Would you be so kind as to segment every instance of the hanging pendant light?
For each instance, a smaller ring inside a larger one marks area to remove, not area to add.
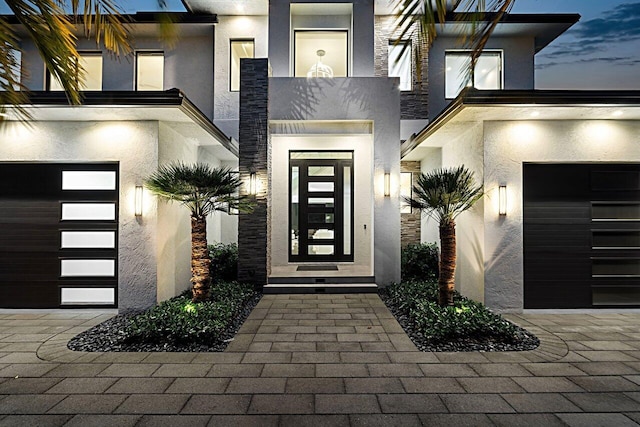
[[[334,74],[332,68],[327,65],[322,63],[322,58],[326,53],[324,50],[320,49],[316,51],[318,59],[317,62],[311,67],[307,74],[308,78],[318,77],[323,78],[333,78]]]

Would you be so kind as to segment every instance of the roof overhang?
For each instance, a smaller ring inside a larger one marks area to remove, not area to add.
[[[198,141],[198,145],[220,146],[216,153],[222,155],[221,160],[236,160],[239,152],[237,141],[227,136],[178,89],[171,89],[166,91],[150,91],[146,92],[118,91],[84,92],[82,105],[70,105],[64,92],[29,92],[29,103],[22,106],[31,117],[28,121],[73,121],[92,122],[115,121],[157,121],[170,123],[171,127],[183,135]],[[6,120],[17,120],[17,117],[8,106]]]
[[[474,124],[490,121],[571,120],[640,120],[640,91],[615,91],[515,90],[482,91],[470,88],[463,91],[451,104],[423,129],[402,144],[401,155],[403,160],[420,160],[423,156],[422,152],[426,148],[441,147],[450,141],[464,129]]]
[[[532,37],[535,41],[535,53],[537,53],[579,21],[580,14],[509,14],[503,16],[492,33],[492,37]],[[445,24],[437,26],[437,35],[445,37],[457,37],[470,31],[473,24],[473,15],[466,13],[449,13],[446,17]],[[485,19],[489,21],[495,18],[496,14],[486,14]]]

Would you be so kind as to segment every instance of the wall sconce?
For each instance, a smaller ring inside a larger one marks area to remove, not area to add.
[[[134,210],[135,216],[139,217],[142,216],[143,212],[143,187],[141,186],[136,186],[135,189],[135,205]]]
[[[500,185],[499,188],[499,215],[504,216],[506,216],[507,212],[507,186],[505,185]]]
[[[386,197],[390,197],[390,192],[391,188],[390,181],[391,181],[390,177],[390,173],[385,173],[384,176],[384,196]]]
[[[257,193],[257,181],[256,172],[252,172],[250,173],[249,186],[249,191],[250,195],[255,196]]]

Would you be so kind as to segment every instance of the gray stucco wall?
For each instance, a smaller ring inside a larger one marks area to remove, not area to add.
[[[503,38],[495,37],[490,40],[484,50],[501,50],[503,54],[503,75],[504,89],[534,89],[534,63],[535,47],[533,38]],[[429,78],[428,102],[429,106],[429,120],[435,117],[452,101],[445,98],[445,51],[460,49],[460,43],[457,38],[445,37],[437,37],[434,42],[429,52],[428,74]]]
[[[374,0],[339,1],[329,0],[322,2],[340,4],[349,3],[353,4],[351,37],[352,43],[349,48],[351,55],[351,76],[358,77],[368,77],[374,75]],[[284,0],[270,0],[269,5],[269,57],[273,77],[291,77],[290,69],[291,59],[291,3],[318,3],[314,0],[302,0],[298,1]],[[321,22],[324,17],[315,17],[318,21],[314,28],[328,28]],[[304,25],[311,25],[313,18],[305,16]]]
[[[214,35],[214,26],[209,24],[196,27],[180,26],[181,35],[174,49],[166,48],[158,39],[140,36],[135,38],[135,48],[141,50],[152,50],[165,51],[164,89],[177,88],[181,89],[194,104],[209,118],[213,120],[213,95],[214,71],[213,67]],[[103,52],[103,91],[134,90],[135,84],[135,57],[115,58],[107,52]],[[31,39],[26,39],[22,42],[23,54],[23,83],[31,90],[36,91],[45,90],[45,66]],[[79,37],[78,44],[78,51],[98,51],[95,42]]]
[[[374,130],[374,158],[371,170],[371,178],[374,184],[374,273],[376,277],[376,283],[383,285],[400,279],[400,222],[399,195],[400,169],[400,146],[399,142],[400,126],[399,95],[397,78],[341,78],[327,79],[271,78],[270,83],[270,120],[297,121],[303,120],[336,121],[372,121]],[[384,172],[390,173],[393,185],[391,197],[384,197],[382,187]]]
[[[148,307],[156,303],[157,257],[156,253],[157,219],[156,200],[152,197],[145,197],[143,217],[136,217],[133,210],[135,186],[142,184],[144,179],[157,168],[158,160],[158,122],[33,122],[30,127],[15,122],[5,124],[6,128],[0,135],[0,161],[76,161],[81,162],[118,161],[120,172],[118,287],[118,305],[121,312]]]
[[[218,16],[219,22],[216,26],[215,47],[215,81],[214,122],[228,135],[238,140],[239,102],[240,92],[230,92],[230,41],[234,39],[253,39],[255,43],[255,58],[267,58],[268,18],[265,16]]]
[[[572,120],[562,121],[486,122],[484,128],[485,189],[488,196],[484,204],[485,230],[485,301],[488,306],[506,311],[521,311],[523,307],[523,279],[522,162],[640,162],[640,122],[627,120],[586,121]],[[508,210],[506,216],[500,217],[497,210],[497,189],[499,185],[507,185],[508,197]]]

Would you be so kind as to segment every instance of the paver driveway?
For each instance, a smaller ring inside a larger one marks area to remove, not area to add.
[[[114,314],[94,311],[0,311],[0,425],[68,425],[72,426],[185,425],[260,425],[354,425],[527,425],[623,426],[640,424],[640,314],[636,312],[583,314],[542,314],[510,315],[511,319],[537,333],[543,343],[538,350],[527,352],[483,353],[419,353],[376,294],[347,295],[265,295],[225,353],[83,353],[66,350],[66,342],[76,334]]]

